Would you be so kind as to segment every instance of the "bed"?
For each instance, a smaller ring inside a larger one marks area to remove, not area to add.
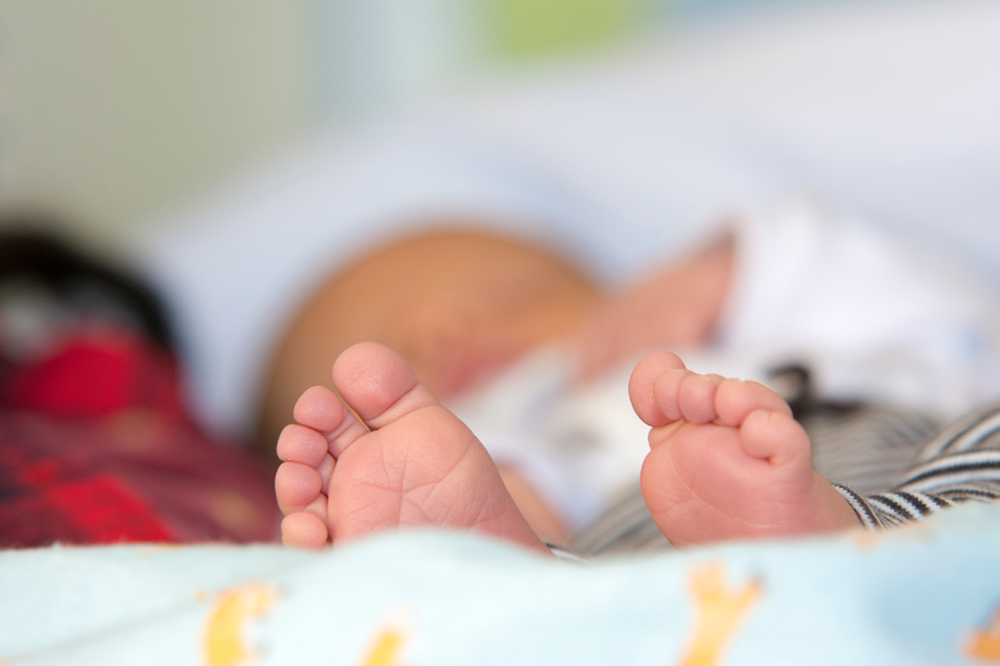
[[[561,249],[611,285],[694,245],[714,218],[732,207],[810,190],[884,228],[945,250],[1000,294],[1000,76],[1000,5],[966,0],[811,7],[762,17],[691,23],[667,39],[583,64],[562,65],[513,84],[467,94],[402,114],[330,130],[209,196],[176,209],[131,240],[150,277],[167,296],[178,322],[189,375],[190,405],[209,431],[236,438],[248,432],[267,351],[280,333],[280,325],[332,267],[401,230],[414,230],[443,214]],[[948,664],[1000,662],[1000,510],[995,506],[966,506],[905,530],[877,534],[853,532],[821,539],[727,545],[681,553],[584,563],[549,562],[490,541],[432,530],[389,534],[317,554],[264,545],[58,547],[0,552],[0,659],[15,663],[330,663],[357,664],[448,663],[825,664]]]

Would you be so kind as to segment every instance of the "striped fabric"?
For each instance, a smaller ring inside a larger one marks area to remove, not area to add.
[[[972,414],[944,430],[927,444],[916,459],[916,463],[890,491],[862,495],[844,485],[836,484],[838,490],[851,505],[864,525],[872,529],[897,525],[917,520],[929,514],[965,501],[991,502],[1000,499],[1000,405],[993,405]]]
[[[944,429],[928,417],[911,411],[870,404],[834,406],[819,404],[797,415],[812,441],[814,468],[833,483],[857,513],[861,523],[873,529],[900,525],[963,501],[993,501],[1000,497],[1000,404],[981,410]],[[573,551],[584,557],[671,549],[670,544],[653,523],[637,482],[623,491],[604,514],[574,540]]]
[[[844,485],[861,494],[877,493],[896,486],[919,461],[923,445],[938,433],[941,423],[913,411],[872,404],[861,404],[849,410],[834,409],[820,405],[797,417],[808,433],[812,447],[813,468],[825,478],[836,484]]]
[[[673,549],[671,545],[655,524],[649,511],[644,502],[638,480],[621,492],[616,499],[594,524],[589,527],[573,540],[572,551],[585,558],[607,555],[633,553],[654,552]]]

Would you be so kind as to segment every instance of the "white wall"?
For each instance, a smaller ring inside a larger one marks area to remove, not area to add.
[[[526,26],[536,32],[548,26],[558,44],[567,36],[558,30],[566,12],[592,18],[619,13],[659,25],[730,8],[793,5],[799,0],[456,0],[0,0],[0,211],[32,206],[64,217],[94,243],[111,246],[126,226],[157,217],[158,211],[198,194],[308,133],[320,122],[338,121],[338,114],[364,114],[415,101],[468,84],[499,67],[524,65],[524,57],[502,46]],[[581,46],[593,39],[582,21]],[[603,38],[615,41],[614,29]]]
[[[0,210],[30,206],[65,215],[96,241],[112,243],[119,229],[198,189],[304,133],[316,116],[319,102],[315,87],[314,5],[306,0],[172,0],[168,2],[135,2],[131,0],[0,0]]]

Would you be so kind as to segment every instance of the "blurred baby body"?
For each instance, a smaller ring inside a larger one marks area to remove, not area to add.
[[[627,380],[635,361],[648,350],[664,348],[682,352],[692,370],[766,381],[770,369],[793,364],[808,369],[814,399],[876,401],[949,418],[1000,395],[998,305],[980,289],[940,264],[829,210],[795,200],[776,207],[744,211],[709,229],[705,249],[616,293],[600,295],[583,274],[548,251],[511,239],[456,228],[408,238],[368,255],[331,277],[297,316],[274,357],[263,410],[264,433],[275,436],[295,400],[309,384],[329,384],[329,368],[339,353],[357,341],[378,341],[400,351],[424,383],[479,435],[497,463],[510,469],[538,495],[570,536],[588,528],[639,475],[649,433],[628,404]]]

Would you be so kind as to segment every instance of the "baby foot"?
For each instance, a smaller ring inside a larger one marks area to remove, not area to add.
[[[811,468],[810,442],[803,428],[793,419],[787,403],[763,384],[693,373],[673,354],[662,352],[645,357],[634,370],[628,387],[635,412],[652,428],[649,437],[651,450],[642,467],[641,484],[644,499],[659,529],[676,546],[747,537],[784,536],[832,531],[860,524],[853,511],[837,490]]]
[[[283,461],[274,480],[278,502],[285,515],[281,532],[285,545],[320,548],[331,538],[334,544],[388,528],[429,525],[463,529],[487,534],[548,552],[522,516],[507,491],[490,456],[469,429],[432,397],[403,359],[392,350],[374,343],[363,343],[346,350],[333,365],[333,381],[343,401],[327,388],[313,387],[302,394],[293,411],[297,424],[287,426],[278,438],[277,453]]]

